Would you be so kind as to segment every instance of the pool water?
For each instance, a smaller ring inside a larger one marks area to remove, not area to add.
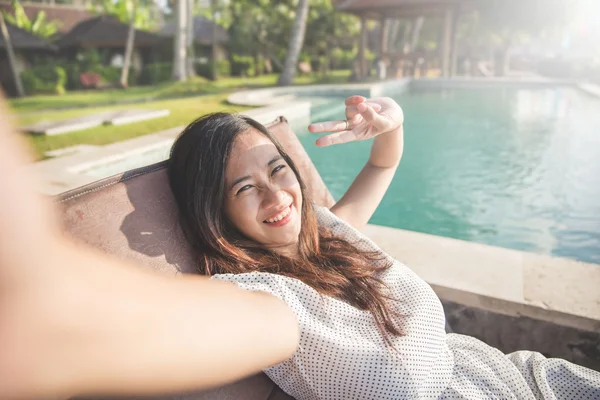
[[[377,224],[498,246],[596,263],[600,263],[600,101],[570,88],[547,89],[479,89],[414,91],[392,96],[402,105],[405,115],[405,147],[403,159],[389,190],[370,222]],[[343,195],[368,158],[371,141],[359,142],[319,149],[314,145],[315,135],[294,125],[295,130],[336,200]],[[170,149],[170,142],[138,151],[79,172],[101,178],[166,159]],[[311,118],[313,122],[344,118],[344,98],[314,98]]]
[[[402,162],[389,190],[372,219],[371,223],[543,254],[565,257],[588,262],[600,263],[600,101],[570,88],[547,89],[512,89],[434,90],[409,92],[393,96],[405,110],[405,148]],[[314,145],[315,135],[298,131],[301,140],[335,198],[340,199],[368,158],[371,142],[358,142],[319,149]],[[343,119],[343,99],[322,99],[312,110],[312,122],[332,119]]]

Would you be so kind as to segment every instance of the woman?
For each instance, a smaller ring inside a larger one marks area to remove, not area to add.
[[[187,237],[196,250],[201,271],[215,279],[230,281],[248,290],[267,292],[285,301],[295,311],[300,327],[300,346],[291,358],[264,371],[283,389],[297,399],[383,399],[424,398],[471,399],[494,398],[600,398],[600,374],[560,360],[547,360],[538,353],[519,352],[506,356],[474,338],[444,333],[444,310],[431,288],[407,268],[385,254],[359,232],[373,214],[392,180],[403,151],[403,112],[393,100],[385,98],[367,100],[358,95],[346,99],[346,121],[315,124],[308,128],[313,132],[335,132],[316,141],[321,146],[374,138],[369,160],[346,193],[330,210],[312,205],[296,167],[267,129],[249,118],[225,114],[215,114],[199,119],[186,128],[172,148],[169,170],[170,183],[180,209],[182,223]]]
[[[65,399],[77,396],[123,395],[128,396],[154,395],[203,389],[236,381],[290,357],[296,349],[298,338],[297,323],[291,310],[281,301],[269,295],[247,292],[228,284],[190,275],[176,278],[160,275],[72,243],[61,235],[55,216],[37,193],[36,183],[26,172],[26,155],[19,143],[19,133],[9,125],[9,117],[0,95],[0,230],[0,400],[47,399]]]

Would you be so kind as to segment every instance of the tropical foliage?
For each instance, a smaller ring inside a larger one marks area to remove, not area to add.
[[[23,7],[19,2],[13,2],[14,15],[3,11],[6,21],[16,26],[37,36],[45,38],[50,38],[55,35],[60,27],[60,23],[56,21],[48,21],[46,13],[43,10],[38,12],[32,20],[27,16]]]
[[[134,28],[141,30],[150,30],[156,27],[158,23],[154,17],[150,5],[151,1],[128,0],[94,0],[91,4],[91,8],[95,13],[113,16],[121,22],[128,25],[134,17]],[[139,4],[136,10],[136,1]]]

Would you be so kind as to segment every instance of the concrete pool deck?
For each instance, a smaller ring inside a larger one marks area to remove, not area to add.
[[[539,351],[549,356],[563,358],[600,371],[600,265],[583,263],[567,259],[546,256],[381,226],[370,225],[363,231],[382,248],[412,269],[432,286],[442,301],[451,325],[456,332],[475,336],[505,352],[526,349]],[[230,96],[229,102],[262,107],[245,113],[264,123],[269,122],[281,115],[288,117],[292,126],[302,123],[310,118],[310,96],[343,96],[358,94],[372,97],[383,95],[389,90],[398,91],[412,87],[429,88],[485,87],[507,85],[539,87],[561,85],[579,87],[572,82],[532,79],[471,79],[442,80],[424,79],[411,81],[406,79],[368,84],[330,85],[312,87],[273,88],[239,92]],[[183,127],[176,128],[76,154],[43,161],[30,166],[31,170],[42,178],[41,190],[46,194],[55,194],[98,180],[77,172],[83,169],[133,155],[145,149],[172,142]]]

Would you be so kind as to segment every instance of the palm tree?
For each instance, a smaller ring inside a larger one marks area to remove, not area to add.
[[[35,35],[46,39],[51,38],[57,33],[61,23],[57,21],[49,21],[46,14],[43,10],[36,13],[35,17],[31,19],[27,16],[23,7],[18,1],[13,1],[12,7],[14,11],[14,15],[7,13],[4,15],[7,22]]]
[[[128,87],[128,80],[129,72],[132,60],[135,36],[135,25],[137,10],[137,0],[132,0],[132,7],[131,16],[125,51],[124,63],[121,71],[120,82],[121,87],[126,88]]]
[[[187,77],[190,78],[196,76],[195,67],[195,45],[194,10],[194,6],[195,0],[187,0],[187,15],[188,27],[187,50],[187,60],[186,58]]]
[[[176,27],[173,66],[173,73],[172,75],[174,80],[182,81],[186,81],[188,77],[186,64],[187,62],[188,27],[187,26],[188,22],[187,13],[188,11],[187,0],[175,0]]]
[[[153,2],[149,0],[95,0],[90,3],[90,9],[95,13],[99,15],[109,15],[117,19],[124,24],[128,24],[129,28],[125,46],[125,52],[123,65],[121,70],[120,85],[125,89],[128,85],[128,78],[132,62],[135,39],[135,29],[149,30],[157,23],[151,10]]]
[[[0,28],[3,40],[5,44],[9,62],[10,68],[13,75],[13,79],[15,83],[18,98],[24,96],[24,92],[23,87],[19,73],[16,66],[16,60],[11,40],[5,20],[2,12],[0,12]]]
[[[298,6],[294,23],[292,28],[291,39],[289,45],[283,70],[278,80],[278,86],[284,86],[291,85],[294,80],[296,72],[296,66],[303,45],[307,22],[309,6],[309,0],[299,0]]]
[[[217,39],[218,27],[217,23],[218,9],[218,0],[211,0],[212,23],[212,55],[211,59],[212,67],[212,79],[217,81],[218,77],[218,43]]]

